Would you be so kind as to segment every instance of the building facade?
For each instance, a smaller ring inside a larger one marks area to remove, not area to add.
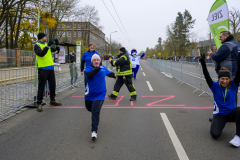
[[[76,44],[76,41],[82,41],[82,49],[84,45],[85,46],[88,47],[90,43],[95,43],[95,47],[97,52],[102,56],[105,54],[107,44],[105,40],[105,34],[100,30],[89,22],[76,22],[72,21],[74,22],[62,22],[60,26],[58,26],[56,32],[56,36],[59,40],[61,42],[67,42],[71,43]]]

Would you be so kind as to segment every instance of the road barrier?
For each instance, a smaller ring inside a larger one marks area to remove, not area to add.
[[[198,91],[200,92],[199,96],[203,96],[201,95],[206,94],[212,97],[212,92],[208,86],[204,77],[202,70],[201,64],[196,62],[188,62],[176,61],[178,62],[167,60],[151,59],[147,59],[147,62],[154,67],[158,69],[164,73],[178,80],[179,85],[185,84],[189,85],[195,89],[193,93],[195,93]],[[218,76],[216,73],[215,68],[215,64],[213,63],[207,63],[207,67],[210,75],[213,81],[218,81]]]
[[[10,116],[14,115],[22,110],[24,110],[23,107],[32,106],[32,104],[36,104],[37,99],[36,99],[38,87],[38,79],[36,79],[36,87],[34,86],[35,76],[35,67],[20,67],[22,68],[0,69],[0,93],[1,91],[0,100],[0,121],[6,119]],[[80,87],[80,83],[84,80],[84,76],[81,76],[80,64],[75,64],[72,71],[76,71],[78,75],[77,80],[74,86],[71,86],[70,64],[55,64],[54,68],[56,81],[56,94],[64,91],[68,89],[75,89]],[[49,85],[47,81],[44,91],[44,101],[48,99],[50,95],[49,90]],[[113,67],[106,61],[102,61],[102,64],[112,71]],[[75,75],[75,73],[72,74]]]

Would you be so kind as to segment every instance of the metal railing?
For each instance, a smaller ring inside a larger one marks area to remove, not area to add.
[[[36,67],[21,67],[23,68],[0,69],[0,94],[1,92],[0,99],[0,121],[8,116],[8,115],[13,114],[25,107],[35,102],[36,104],[36,99],[38,87],[38,75],[36,75],[36,86],[34,86],[35,78],[35,71]],[[70,69],[70,64],[55,64],[54,69],[55,73],[56,85],[56,94],[64,91],[68,89],[75,89],[80,86],[80,83],[85,79],[81,76],[80,65],[79,63],[74,65],[74,69],[72,71],[75,76],[71,76]],[[49,85],[47,81],[44,91],[44,100],[49,99],[50,94],[49,89]],[[114,68],[106,61],[102,61],[102,64],[110,70]],[[71,77],[73,77],[73,82],[74,82],[76,74],[78,75],[75,85],[71,86]]]
[[[212,96],[212,92],[208,86],[204,77],[202,70],[201,64],[196,62],[188,62],[176,61],[178,62],[172,61],[153,59],[147,59],[147,62],[154,67],[167,74],[178,80],[179,85],[185,84],[189,85],[195,89],[193,93],[197,92],[198,91],[200,92],[199,96],[206,94],[210,96]],[[213,81],[218,81],[218,76],[215,70],[215,64],[211,63],[207,63],[207,67],[210,75]]]
[[[13,67],[17,66],[16,65],[16,50],[12,49],[0,49],[0,68]]]
[[[31,66],[35,65],[36,55],[33,51],[20,50],[20,56],[21,66]]]

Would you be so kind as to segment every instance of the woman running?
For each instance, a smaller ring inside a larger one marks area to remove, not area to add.
[[[212,137],[216,139],[216,138],[220,137],[221,134],[227,122],[236,122],[236,134],[234,138],[228,143],[230,143],[235,146],[238,147],[240,146],[240,108],[237,107],[235,98],[236,96],[236,91],[238,90],[238,86],[240,81],[240,55],[236,57],[238,65],[238,68],[236,76],[234,80],[233,81],[230,77],[230,73],[226,68],[222,68],[219,73],[217,82],[212,81],[212,80],[207,69],[205,59],[205,55],[201,53],[201,57],[200,60],[205,78],[208,85],[212,92],[213,92],[214,100],[213,120],[211,126],[210,132]]]
[[[105,66],[101,65],[100,64],[100,58],[98,54],[94,54],[91,59],[91,61],[92,65],[87,66],[86,70],[84,71],[87,78],[87,84],[85,92],[85,105],[88,111],[92,113],[92,127],[91,132],[92,130],[92,136],[91,134],[92,139],[96,139],[97,137],[97,132],[98,128],[100,111],[102,106],[105,99],[106,91],[106,85],[105,76],[116,78],[115,74],[114,73],[109,71]]]

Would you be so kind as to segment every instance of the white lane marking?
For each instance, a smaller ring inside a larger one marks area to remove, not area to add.
[[[149,81],[146,81],[147,84],[151,92],[152,90],[153,92],[153,89]]]
[[[144,72],[142,72],[144,76],[146,76]]]
[[[177,153],[180,160],[189,160],[189,159],[182,145],[181,144],[181,143],[178,138],[169,120],[168,119],[166,114],[164,113],[160,113],[160,114],[162,118],[166,128],[171,139]]]
[[[141,70],[143,69],[141,68],[140,68]]]

